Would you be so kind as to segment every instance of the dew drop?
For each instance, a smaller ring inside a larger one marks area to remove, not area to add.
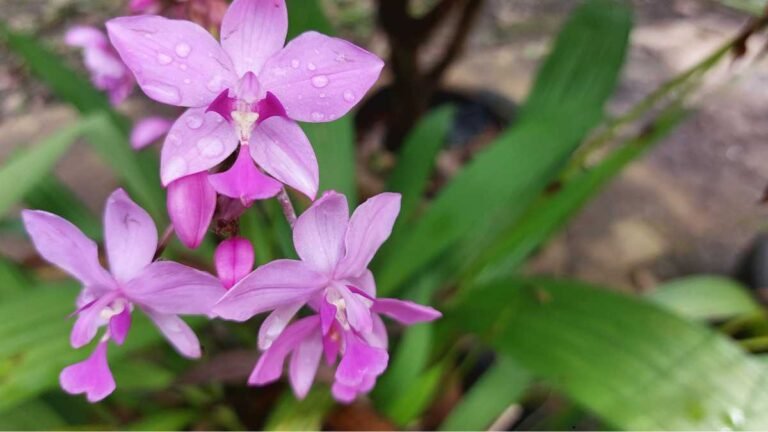
[[[345,90],[343,93],[343,97],[345,101],[350,102],[354,102],[356,98],[354,92],[350,90]]]
[[[313,86],[317,88],[322,88],[328,85],[329,81],[328,77],[325,75],[316,75],[318,76],[314,76],[311,80]]]
[[[183,176],[187,173],[188,167],[187,162],[182,158],[177,156],[174,157],[167,163],[165,171],[169,177],[174,177],[178,178]]]
[[[180,57],[185,58],[190,55],[191,50],[191,46],[186,43],[178,43],[180,44],[176,45],[175,50],[176,54]]]
[[[312,120],[317,121],[321,121],[325,119],[325,115],[319,112],[312,112],[311,115]]]
[[[198,129],[202,126],[203,122],[203,118],[200,116],[196,115],[192,115],[187,117],[185,121],[187,125],[190,129]]]
[[[179,67],[181,70],[187,70],[188,68],[189,67],[185,64],[180,64]]]
[[[323,92],[324,93],[320,93],[319,96],[321,98],[326,98],[327,96],[327,94]]]
[[[181,96],[178,88],[166,84],[154,82],[144,83],[142,87],[146,94],[152,98],[164,103],[175,104],[181,102]]]
[[[293,59],[291,62],[291,67],[295,69],[298,69],[300,66],[300,61],[297,59]]]
[[[181,139],[176,135],[174,134],[169,134],[167,137],[167,142],[175,146],[180,146],[182,143]]]
[[[200,152],[204,157],[213,158],[221,155],[224,150],[224,146],[221,140],[217,138],[213,137],[204,137],[197,141],[197,147]]]
[[[310,62],[309,64],[308,62],[307,68],[311,71],[317,70],[316,69],[316,65],[314,63]]]
[[[218,75],[215,75],[207,84],[206,86],[209,91],[216,93],[216,92],[220,92],[222,89],[222,84],[223,80],[222,76]]]
[[[165,54],[161,53],[158,53],[157,60],[161,65],[166,65],[171,63],[173,59],[169,56]]]

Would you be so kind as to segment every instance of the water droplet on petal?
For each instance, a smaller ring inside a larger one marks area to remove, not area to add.
[[[180,44],[176,45],[175,50],[176,54],[180,57],[185,58],[189,55],[191,51],[191,46],[186,43],[178,43]]]
[[[299,68],[300,66],[300,61],[297,59],[293,59],[291,62],[291,67],[295,69]]]
[[[350,90],[345,90],[343,93],[343,97],[345,101],[350,102],[354,102],[356,98],[354,92]]]
[[[216,92],[220,92],[222,89],[223,78],[219,75],[215,75],[207,84],[206,86],[209,91],[216,93]]]
[[[171,177],[180,177],[184,176],[187,172],[188,166],[186,162],[183,158],[177,156],[171,159],[166,166],[165,172],[169,174],[166,174]]]
[[[201,127],[203,123],[203,119],[201,116],[195,115],[190,115],[185,119],[187,126],[191,129],[197,129]]]
[[[174,134],[169,134],[167,137],[167,142],[175,146],[180,146],[182,143],[181,139],[176,135]]]
[[[213,158],[221,155],[224,150],[224,146],[221,140],[215,137],[205,137],[200,139],[197,143],[197,147],[200,152],[204,157]]]
[[[326,98],[327,94],[325,93],[320,93],[319,96],[321,98]]]
[[[325,75],[316,75],[318,76],[314,76],[311,80],[313,86],[317,88],[322,88],[328,85],[329,81],[328,77]]]
[[[189,78],[185,79],[184,78],[184,83],[188,85],[191,84],[191,79],[187,79]]]
[[[171,63],[173,59],[169,56],[165,54],[161,53],[158,53],[157,60],[161,65],[166,65]]]
[[[181,96],[178,88],[166,84],[154,82],[151,82],[141,85],[146,94],[152,98],[164,103],[173,104],[177,104],[181,102]]]
[[[179,67],[182,70],[187,70],[188,66],[185,64],[180,64]]]
[[[308,62],[307,68],[311,71],[317,70],[316,69],[316,65],[314,63],[310,62],[309,64]]]
[[[325,119],[325,115],[319,112],[312,112],[311,115],[312,120],[317,121],[321,121]]]

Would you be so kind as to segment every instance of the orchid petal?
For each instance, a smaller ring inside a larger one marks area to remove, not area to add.
[[[318,369],[321,356],[323,352],[323,346],[321,332],[316,332],[305,338],[296,348],[291,356],[289,367],[289,379],[295,395],[300,400],[304,399],[308,393],[311,387]]]
[[[96,335],[99,328],[107,323],[107,319],[102,316],[102,311],[115,299],[115,295],[105,295],[88,305],[82,308],[78,313],[77,319],[70,334],[70,343],[73,348],[80,348],[91,342]]]
[[[382,298],[375,300],[372,309],[373,312],[385,315],[403,324],[408,325],[436,320],[442,316],[440,312],[430,307],[417,304],[413,302],[395,299]]]
[[[201,350],[199,340],[191,328],[180,318],[176,315],[172,314],[164,314],[144,308],[144,311],[175,349],[183,356],[189,358],[199,358],[201,355]]]
[[[156,227],[152,219],[147,212],[136,204],[122,189],[118,189],[110,195],[107,201],[104,218],[105,244],[112,273],[118,281],[126,282],[141,272],[145,267],[151,263],[157,248],[158,237]]]
[[[283,47],[287,33],[288,25],[287,9],[284,0],[236,0],[230,6],[222,21],[221,34],[221,43],[224,49],[233,60],[238,76],[242,76],[248,72],[258,73],[266,60]]]
[[[240,237],[233,237],[220,243],[216,249],[214,254],[214,258],[217,274],[226,289],[230,288],[252,271],[255,259],[253,247],[247,239]]]
[[[382,193],[371,198],[357,208],[351,217],[345,240],[345,246],[346,252],[337,269],[337,274],[346,277],[356,277],[362,275],[365,270],[379,248],[389,236],[400,209],[401,194],[391,193]]]
[[[159,16],[145,15],[115,18],[106,23],[110,40],[124,62],[133,72],[138,83],[147,96],[159,102],[171,105],[189,107],[203,107],[212,101],[223,89],[232,87],[238,80],[230,59],[214,38],[204,28],[188,21],[166,19]]]
[[[308,139],[300,127],[294,122],[283,117],[273,116],[262,122],[253,130],[249,146],[251,154],[257,164],[273,177],[285,184],[301,192],[313,200],[318,190],[319,178],[319,170],[317,160],[313,149]]]
[[[114,285],[112,278],[101,266],[99,262],[97,245],[72,224],[59,216],[42,211],[23,210],[22,215],[24,226],[36,249],[43,259],[60,268],[78,280],[86,286],[110,287]]]
[[[385,370],[388,362],[388,355],[385,349],[373,347],[369,345],[351,332],[348,332],[345,337],[346,345],[345,352],[335,374],[336,381],[347,386],[358,386],[363,382],[365,375],[379,375]]]
[[[287,327],[271,346],[260,358],[251,374],[249,378],[248,383],[252,385],[263,385],[275,381],[280,378],[285,360],[289,353],[295,349],[299,344],[315,332],[319,332],[319,319],[315,316],[311,316],[300,320]]]
[[[381,317],[376,314],[372,314],[372,318],[373,324],[372,331],[363,335],[363,339],[371,346],[386,350],[388,347],[388,335],[386,327]]]
[[[92,403],[98,402],[111,394],[115,390],[116,386],[107,361],[107,341],[99,343],[93,352],[86,360],[69,366],[63,369],[59,376],[60,386],[68,393],[73,394],[78,394],[85,393],[88,401]]]
[[[135,124],[131,132],[130,141],[132,148],[136,150],[139,150],[144,148],[156,141],[170,130],[173,122],[163,117],[152,116],[142,119]]]
[[[354,287],[358,289],[371,298],[376,298],[376,287],[374,278],[372,272],[366,268],[360,276],[347,278],[348,282]]]
[[[297,219],[294,227],[293,236],[295,248],[300,258],[316,271],[331,275],[344,252],[344,238],[349,218],[348,204],[345,196],[334,192],[328,192],[319,199]]]
[[[334,382],[332,386],[332,395],[337,401],[341,403],[348,404],[354,401],[357,396],[358,391],[356,386],[351,386],[345,385],[339,382]]]
[[[213,312],[223,318],[236,321],[245,321],[255,315],[290,303],[305,302],[327,283],[327,279],[313,270],[300,261],[282,259],[271,262],[256,269],[228,291],[214,307]]]
[[[337,290],[344,300],[346,316],[349,323],[354,329],[361,333],[367,333],[371,331],[373,325],[371,312],[369,308],[370,301],[359,295],[351,292],[343,286]]]
[[[289,323],[290,321],[304,304],[303,302],[297,302],[277,307],[276,309],[269,314],[260,327],[258,335],[258,345],[259,349],[264,350],[268,349]]]
[[[255,165],[246,148],[242,146],[235,162],[231,168],[225,172],[209,176],[208,179],[210,183],[219,194],[235,199],[239,199],[245,207],[250,206],[253,201],[258,200],[271,198],[277,195],[282,188],[282,184],[261,172]]]
[[[189,248],[197,248],[201,243],[209,227],[216,207],[216,192],[209,183],[207,173],[197,173],[174,181],[168,186],[167,201],[167,209],[175,231],[180,241]]]
[[[122,345],[126,337],[131,325],[131,311],[129,306],[125,305],[122,312],[112,317],[109,322],[109,327],[110,337],[117,345]]]
[[[82,48],[92,48],[96,47],[103,48],[108,47],[108,43],[107,38],[102,31],[94,27],[88,26],[72,26],[66,33],[64,37],[64,42],[70,46]]]
[[[307,32],[290,41],[284,48],[266,62],[259,76],[264,89],[275,94],[285,108],[289,118],[299,121],[312,122],[322,122],[335,120],[344,115],[359,101],[377,80],[384,65],[383,61],[373,54],[344,40],[327,36],[314,32]]]
[[[216,277],[204,272],[170,261],[158,261],[150,265],[136,278],[127,283],[124,288],[125,293],[131,301],[150,308],[154,311],[163,314],[209,314],[214,303],[226,292]]]
[[[237,147],[238,139],[233,127],[218,114],[214,112],[206,112],[206,108],[194,108],[186,111],[174,124],[166,137],[161,154],[161,178],[164,186],[184,176],[206,171],[224,161]]]
[[[326,362],[329,366],[334,363],[341,347],[340,332],[338,323],[336,323],[329,332],[324,333],[325,337],[323,337],[323,351]]]

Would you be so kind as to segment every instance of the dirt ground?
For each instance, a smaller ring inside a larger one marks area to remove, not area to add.
[[[644,288],[661,280],[694,273],[730,273],[740,253],[764,226],[768,208],[757,203],[768,182],[768,63],[764,61],[733,78],[726,65],[711,78],[712,93],[697,103],[696,113],[646,157],[634,164],[596,198],[533,262],[534,271],[572,276],[625,289]],[[636,16],[629,57],[619,89],[608,109],[619,113],[664,82],[698,61],[739,31],[748,16],[704,0],[634,0]],[[519,102],[524,98],[539,63],[560,23],[577,0],[489,0],[464,56],[448,73],[446,85],[457,88],[493,90]],[[0,162],[16,148],[32,144],[76,117],[70,109],[55,102],[35,80],[20,74],[19,63],[0,50]],[[53,0],[4,0],[3,9],[17,27],[34,29],[56,41],[63,27],[55,23],[57,14],[88,10],[88,18],[75,12],[71,21],[96,21],[115,7],[116,1]],[[78,145],[58,166],[57,172],[96,212],[116,183],[105,167],[85,145]],[[0,250],[17,257],[27,253],[22,242],[5,241]],[[147,108],[137,96],[124,107],[129,114],[146,113]],[[365,18],[371,9],[361,1],[352,15]],[[349,1],[334,0],[332,11],[343,11]],[[353,33],[367,29],[364,21],[348,30]],[[76,64],[78,56],[72,52],[71,60]],[[375,36],[372,40],[373,47],[380,43]]]

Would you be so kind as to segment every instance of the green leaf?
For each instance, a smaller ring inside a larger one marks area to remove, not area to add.
[[[101,222],[69,188],[53,176],[45,176],[37,184],[24,198],[25,204],[30,208],[51,212],[71,222],[79,228],[90,238],[100,242],[102,235]]]
[[[494,420],[500,415],[511,405],[517,402],[532,382],[530,374],[512,359],[501,355],[494,363],[469,390],[463,397],[460,403],[452,409],[450,414],[440,426],[440,430],[487,430]]]
[[[0,184],[14,187],[3,187],[0,191],[0,215],[4,215],[42,180],[49,175],[56,163],[86,129],[93,127],[99,122],[103,121],[101,117],[97,116],[88,118],[73,125],[63,129],[15,157],[9,162],[0,168]]]
[[[660,114],[651,127],[637,137],[625,143],[594,167],[568,180],[559,191],[545,196],[525,213],[518,223],[497,234],[494,241],[489,245],[475,246],[470,249],[480,251],[479,256],[473,260],[465,273],[465,278],[469,280],[479,274],[484,281],[515,272],[526,258],[562,227],[594,196],[629,164],[644,154],[673,130],[688,114],[676,104]]]
[[[263,428],[267,431],[303,431],[320,430],[324,419],[329,410],[335,405],[328,387],[315,385],[304,400],[297,400],[291,391],[285,391],[273,409]]]
[[[291,0],[287,2],[289,21],[289,26],[287,39],[291,40],[300,34],[311,30],[330,35],[334,34],[334,30],[324,11],[321,1],[317,0]]]
[[[35,400],[26,403],[14,410],[4,413],[0,418],[0,430],[8,431],[13,430],[59,430],[66,425],[66,421],[50,406],[43,401]]]
[[[718,320],[741,315],[747,315],[760,311],[760,307],[745,286],[732,279],[718,276],[692,276],[664,283],[648,295],[651,300],[685,317],[703,320]]]
[[[502,354],[510,356],[537,376],[545,378],[557,388],[616,428],[635,430],[765,429],[768,425],[768,389],[765,385],[767,367],[748,355],[731,341],[705,326],[687,320],[649,301],[599,289],[578,282],[537,279],[529,280],[509,279],[492,283],[465,294],[445,323],[480,334]]]
[[[399,154],[395,168],[389,178],[387,190],[402,193],[401,211],[399,218],[404,221],[409,221],[420,203],[427,188],[429,179],[434,167],[438,153],[443,147],[448,133],[453,123],[455,112],[454,107],[440,107],[428,115],[409,133]]]
[[[523,108],[518,124],[500,137],[463,169],[442,192],[412,228],[403,230],[390,241],[382,252],[377,281],[381,294],[391,294],[397,287],[455,243],[504,212],[504,219],[509,223],[543,190],[585,136],[602,117],[604,104],[614,89],[625,54],[631,22],[631,12],[620,2],[593,0],[576,9],[557,39],[554,49],[542,67],[531,95]]]
[[[19,266],[5,259],[0,258],[0,302],[7,300],[28,290],[32,282],[30,278],[25,274]]]
[[[402,426],[406,426],[418,418],[428,407],[431,401],[433,401],[437,393],[440,389],[441,380],[446,371],[448,363],[444,361],[431,367],[417,377],[413,382],[409,383],[393,402],[391,406],[386,413],[391,420],[396,424]]]
[[[319,192],[334,190],[347,196],[350,207],[354,208],[357,203],[357,188],[355,178],[355,146],[353,126],[351,114],[341,119],[331,123],[314,124],[310,123],[302,124],[303,129],[307,135],[315,150],[321,174]]]

